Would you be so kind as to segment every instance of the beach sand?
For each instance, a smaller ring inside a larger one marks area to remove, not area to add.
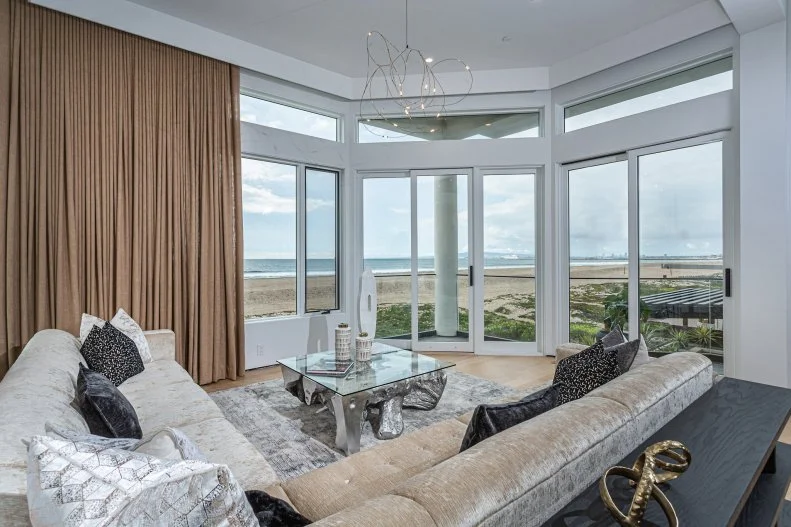
[[[498,268],[485,270],[484,291],[484,310],[494,311],[515,319],[533,314],[535,308],[514,306],[514,302],[524,302],[535,295],[535,274],[533,268]],[[265,316],[292,315],[296,313],[296,278],[262,278],[245,280],[245,316],[249,318]],[[707,277],[721,272],[722,267],[715,267],[719,262],[708,260],[695,262],[686,260],[677,264],[685,268],[667,267],[666,263],[646,263],[641,266],[641,278],[657,280],[664,278],[675,279]],[[572,287],[581,285],[626,282],[628,278],[628,269],[626,265],[574,265],[571,270]],[[380,306],[411,303],[411,279],[409,275],[384,275],[377,276],[377,291]],[[335,276],[322,276],[308,278],[308,308],[318,310],[335,309]],[[434,276],[421,274],[418,278],[418,300],[421,305],[434,303]],[[466,271],[459,275],[460,307],[468,307],[468,292]],[[502,312],[506,305],[508,313]]]

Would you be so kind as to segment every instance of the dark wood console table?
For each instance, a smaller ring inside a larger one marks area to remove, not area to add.
[[[791,446],[777,442],[791,412],[791,390],[726,378],[715,384],[713,388],[668,423],[650,438],[617,464],[630,467],[647,446],[662,440],[679,440],[687,446],[693,456],[690,468],[678,478],[662,487],[677,512],[680,525],[686,527],[768,527],[786,524],[780,517],[791,474]],[[598,480],[545,524],[544,527],[598,527],[618,525],[607,510],[599,497]],[[634,490],[622,479],[613,478],[609,482],[612,496],[624,511],[628,506]],[[643,526],[650,527],[669,525],[661,509],[653,500],[648,507]]]

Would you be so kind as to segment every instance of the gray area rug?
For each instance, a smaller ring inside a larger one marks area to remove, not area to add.
[[[320,405],[306,406],[284,389],[282,379],[212,393],[211,397],[222,410],[228,420],[262,453],[282,480],[287,480],[342,459],[345,455],[335,447],[335,417]],[[404,409],[405,434],[470,411],[480,404],[505,398],[523,395],[508,387],[473,376],[451,371],[448,375],[448,383],[440,402],[434,410],[428,411]],[[361,451],[383,442],[373,436],[370,424],[366,421],[361,440]]]

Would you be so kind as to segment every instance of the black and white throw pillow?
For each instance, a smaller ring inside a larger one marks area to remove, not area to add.
[[[107,377],[98,372],[92,371],[80,363],[77,386],[77,401],[80,411],[92,434],[105,437],[142,439],[142,432],[137,415],[132,405]]]
[[[461,452],[490,437],[502,431],[533,418],[554,408],[560,404],[561,382],[528,396],[517,402],[503,404],[479,405],[475,410],[467,428],[460,450]]]
[[[612,351],[605,351],[603,343],[599,342],[585,350],[560,361],[557,365],[553,384],[559,384],[560,405],[580,398],[600,386],[619,376],[621,372],[618,365],[617,354]]]
[[[128,337],[110,323],[105,323],[103,327],[95,326],[91,329],[80,350],[90,369],[103,374],[117,387],[129,378],[144,371],[144,365],[135,343]]]
[[[611,351],[615,352],[621,374],[624,373],[630,369],[638,352],[640,345],[640,339],[627,342],[611,347],[606,347],[604,351]]]

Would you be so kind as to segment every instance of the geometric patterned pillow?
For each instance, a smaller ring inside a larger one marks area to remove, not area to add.
[[[617,354],[613,351],[605,351],[601,341],[583,351],[562,360],[557,364],[553,384],[559,384],[560,398],[560,404],[564,404],[582,397],[593,390],[618,377],[621,373],[617,359]]]
[[[166,427],[141,439],[127,438],[109,438],[70,430],[48,422],[44,425],[47,436],[74,442],[87,443],[98,447],[120,449],[156,457],[160,459],[179,460],[193,460],[209,462],[199,448],[188,436],[178,429]]]
[[[227,467],[198,461],[162,460],[142,454],[43,436],[33,436],[28,451],[28,474],[27,497],[31,523],[37,526],[95,526],[104,525],[123,526],[144,525],[201,525],[221,527],[258,527],[258,522],[241,488]]]

